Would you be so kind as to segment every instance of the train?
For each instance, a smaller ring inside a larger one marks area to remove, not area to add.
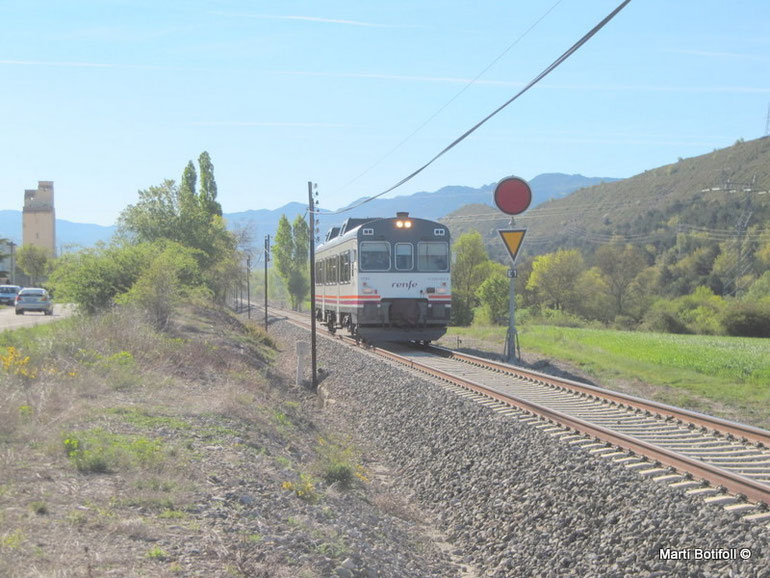
[[[315,286],[314,315],[333,333],[342,328],[357,340],[365,343],[412,341],[427,344],[444,336],[451,317],[451,274],[450,233],[448,227],[438,222],[412,217],[406,212],[398,212],[394,218],[348,218],[341,226],[331,228],[315,252],[314,266]]]

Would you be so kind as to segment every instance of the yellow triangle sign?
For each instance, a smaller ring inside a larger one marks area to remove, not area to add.
[[[498,231],[513,261],[515,261],[526,231],[526,229],[504,229]]]

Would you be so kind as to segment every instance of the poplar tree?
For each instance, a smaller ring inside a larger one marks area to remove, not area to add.
[[[188,161],[188,163],[184,170],[179,188],[179,197],[181,208],[183,211],[188,209],[192,204],[196,202],[196,191],[197,173],[194,165],[192,161]]]
[[[309,291],[309,270],[308,266],[310,233],[308,224],[302,216],[298,216],[291,225],[285,214],[280,217],[278,228],[275,236],[272,254],[277,273],[286,285],[291,301],[292,309],[297,310]]]
[[[221,206],[216,200],[217,196],[217,186],[214,177],[214,167],[208,152],[204,151],[199,157],[198,161],[200,170],[200,183],[199,200],[202,208],[211,215],[223,216]]]

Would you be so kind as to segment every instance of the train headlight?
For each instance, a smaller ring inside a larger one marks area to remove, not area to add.
[[[408,220],[397,220],[395,223],[397,228],[411,228],[412,224],[412,222]]]
[[[412,222],[410,221],[405,221],[404,223],[404,227],[407,228],[411,228],[412,224]]]
[[[396,221],[396,227],[399,228],[403,228],[404,226],[404,222],[400,220]]]

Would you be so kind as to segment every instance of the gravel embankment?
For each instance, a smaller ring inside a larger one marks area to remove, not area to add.
[[[448,393],[438,385],[415,376],[398,367],[325,339],[319,339],[318,365],[328,373],[321,386],[327,416],[378,453],[384,465],[392,472],[394,487],[436,517],[440,529],[453,543],[455,557],[491,576],[672,576],[770,576],[770,530],[758,524],[742,521],[739,516],[668,487],[558,441],[540,431]],[[308,340],[308,332],[277,322],[270,332],[284,341]],[[716,549],[734,549],[737,560],[696,560],[697,549]],[[660,558],[661,549],[684,550],[691,559],[665,560]],[[748,547],[752,558],[742,561],[738,553]]]

